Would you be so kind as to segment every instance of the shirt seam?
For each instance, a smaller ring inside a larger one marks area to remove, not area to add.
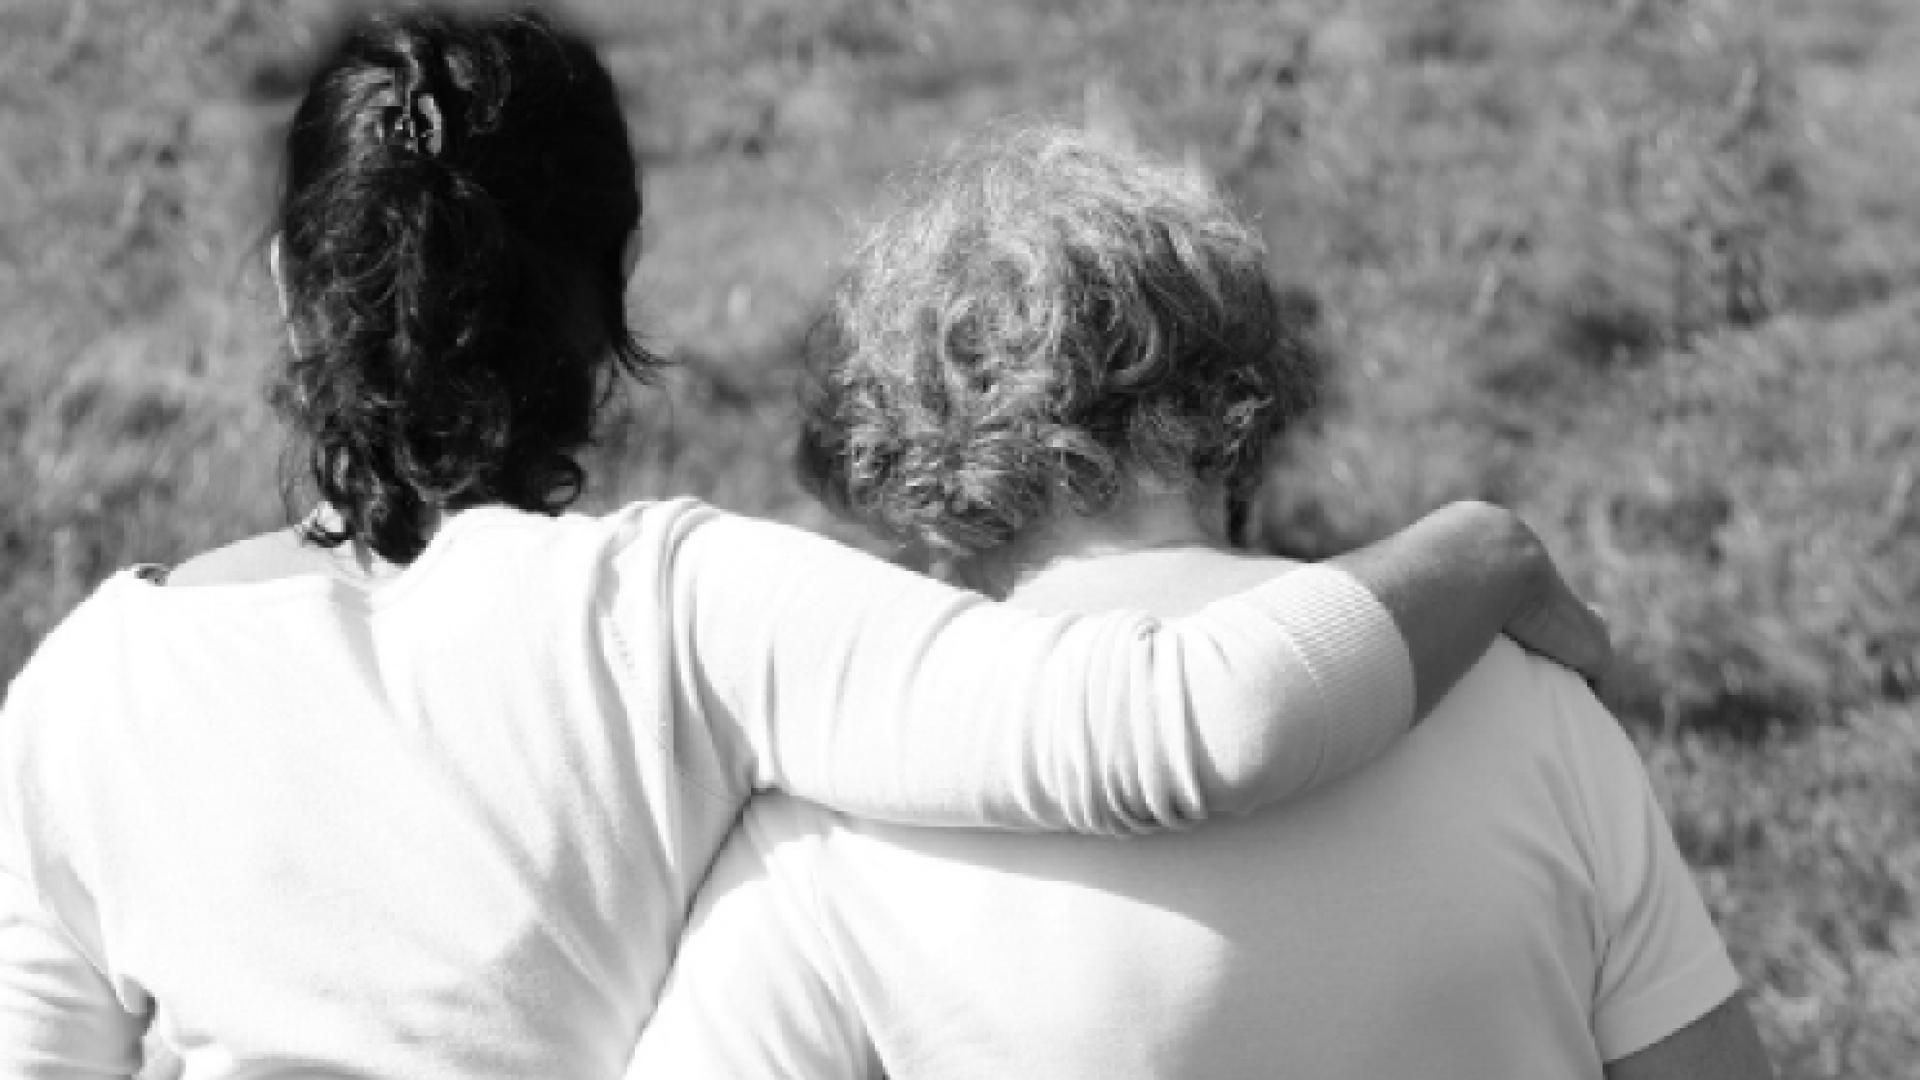
[[[1530,677],[1546,687],[1551,706],[1555,737],[1562,749],[1562,760],[1568,763],[1576,822],[1580,838],[1580,856],[1587,873],[1594,903],[1604,905],[1601,895],[1602,868],[1598,862],[1600,850],[1595,814],[1585,785],[1587,760],[1573,736],[1568,710],[1563,707],[1563,690],[1542,677],[1540,667],[1524,656]],[[1614,941],[1603,910],[1593,919],[1599,953],[1595,957],[1597,979]]]
[[[692,791],[721,806],[730,808],[738,806],[737,799],[709,787],[702,781],[686,770],[675,748],[674,741],[656,728],[648,726],[647,738],[661,753],[672,773]],[[637,667],[630,646],[617,618],[606,616],[602,621],[620,667],[624,683],[635,681]],[[689,708],[704,729],[711,731],[705,712],[690,702]],[[629,716],[629,728],[634,727]]]

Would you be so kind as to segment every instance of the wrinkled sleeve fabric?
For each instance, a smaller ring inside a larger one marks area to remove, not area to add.
[[[142,1026],[121,1009],[105,979],[85,959],[53,917],[47,913],[20,875],[11,866],[0,870],[0,1075],[21,1080],[77,1080],[81,1078],[132,1077],[138,1066],[138,1043]]]
[[[125,1009],[110,983],[82,947],[50,892],[32,854],[33,803],[45,793],[46,772],[73,774],[73,753],[58,746],[57,713],[46,700],[63,676],[62,663],[76,656],[75,630],[63,627],[28,672],[14,683],[0,709],[0,1076],[25,1080],[75,1080],[133,1076],[139,1067],[139,1043],[146,1021]],[[91,675],[68,671],[65,677]]]
[[[665,620],[658,647],[672,669],[678,708],[696,720],[681,728],[682,741],[710,739],[747,772],[753,789],[787,791],[842,811],[900,823],[1127,834],[1188,826],[1218,812],[1242,813],[1310,791],[1374,757],[1412,724],[1412,662],[1388,611],[1352,577],[1329,567],[1303,567],[1182,619],[1156,620],[1136,612],[1065,618],[1022,611],[908,572],[803,531],[679,501],[637,513],[616,565],[624,623]]]
[[[824,820],[824,813],[775,796],[755,799],[707,877],[656,1010],[641,1035],[626,1075],[629,1080],[670,1077],[680,1080],[879,1080],[882,1070],[852,994],[840,980],[811,908],[812,878],[808,865],[819,839],[808,820]]]
[[[1670,831],[1638,753],[1618,723],[1581,680],[1546,664],[1536,664],[1565,723],[1579,771],[1576,781],[1584,814],[1584,843],[1594,879],[1593,918],[1599,965],[1590,1023],[1603,1060],[1614,1061],[1652,1045],[1690,1025],[1737,992],[1740,980]]]

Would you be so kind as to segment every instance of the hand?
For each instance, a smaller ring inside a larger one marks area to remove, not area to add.
[[[1523,647],[1574,670],[1591,682],[1597,682],[1610,666],[1614,655],[1606,624],[1596,609],[1580,599],[1566,582],[1543,545],[1537,545],[1539,567],[1531,593],[1507,621],[1502,630]]]
[[[1607,668],[1613,655],[1603,621],[1569,589],[1537,534],[1513,511],[1470,499],[1440,507],[1396,534],[1332,560],[1370,589],[1391,614],[1406,644],[1415,671],[1416,713],[1423,717],[1478,659],[1496,636],[1506,634],[1527,648],[1595,679]]]

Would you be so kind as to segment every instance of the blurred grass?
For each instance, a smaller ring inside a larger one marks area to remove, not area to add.
[[[600,448],[592,505],[693,490],[727,506],[831,528],[787,476],[787,413],[794,349],[852,227],[896,171],[961,130],[1006,113],[1070,115],[1207,163],[1262,223],[1282,277],[1318,295],[1343,366],[1339,400],[1275,478],[1256,523],[1264,543],[1308,555],[1359,544],[1454,496],[1487,496],[1523,509],[1619,631],[1624,661],[1604,692],[1635,728],[1682,841],[1750,984],[1784,1077],[1920,1077],[1915,754],[1920,751],[1919,383],[1910,366],[1920,341],[1920,86],[1907,59],[1920,42],[1920,10],[1897,0],[1193,0],[661,0],[645,5],[577,4],[601,28],[648,167],[647,253],[631,301],[655,345],[683,359],[661,392],[633,395]],[[103,575],[131,561],[166,561],[286,520],[274,481],[281,445],[258,392],[277,343],[256,251],[266,220],[267,152],[316,31],[335,7],[319,0],[16,0],[0,10],[0,677]]]

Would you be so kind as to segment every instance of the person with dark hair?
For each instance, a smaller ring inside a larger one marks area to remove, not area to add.
[[[303,538],[336,550],[354,539],[385,563],[404,566],[420,554],[439,514],[494,503],[547,514],[564,509],[585,485],[576,454],[590,439],[595,413],[616,374],[644,375],[656,365],[627,328],[623,292],[643,209],[623,116],[609,77],[586,41],[531,18],[475,23],[423,17],[379,23],[347,38],[314,79],[289,128],[274,262],[295,347],[274,391],[274,403],[307,441],[312,482],[337,519],[309,524]]]
[[[1179,836],[1112,840],[905,828],[851,820],[785,796],[756,798],[705,884],[659,1007],[638,1048],[629,1076],[760,1080],[1190,1078],[1755,1080],[1769,1075],[1732,967],[1675,847],[1631,742],[1576,676],[1499,641],[1418,729],[1371,766],[1275,810]],[[801,458],[811,484],[864,523],[996,596],[1055,614],[1135,607],[1176,616],[1287,568],[1227,544],[1225,504],[1257,483],[1270,447],[1311,402],[1325,366],[1303,314],[1276,290],[1263,247],[1198,173],[1061,128],[1037,127],[988,138],[927,175],[873,231],[834,300],[832,350],[820,356]]]
[[[285,308],[288,351],[272,390],[321,505],[297,525],[160,570],[117,573],[51,633],[9,689],[0,721],[0,1075],[27,1078],[131,1075],[143,1037],[189,1077],[614,1077],[655,1002],[696,887],[751,792],[786,789],[847,811],[914,823],[1121,834],[1166,829],[1300,795],[1375,757],[1439,697],[1501,626],[1579,666],[1605,662],[1605,636],[1515,517],[1486,506],[1458,505],[1337,563],[1259,581],[1187,618],[1049,616],[1010,608],[794,530],[724,514],[687,499],[633,505],[599,517],[562,513],[586,483],[580,458],[613,380],[654,366],[629,333],[622,301],[642,211],[635,162],[612,80],[588,40],[541,12],[413,7],[356,17],[325,53],[290,124],[272,264]]]

